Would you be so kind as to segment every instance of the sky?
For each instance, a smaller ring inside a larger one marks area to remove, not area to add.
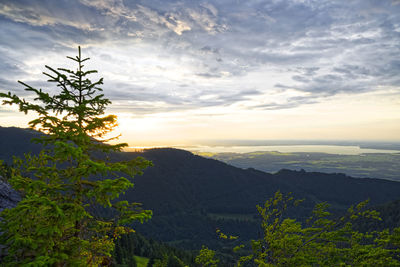
[[[400,1],[378,0],[347,0],[343,1],[307,0],[237,0],[183,1],[75,0],[0,0],[0,92],[10,91],[29,100],[32,96],[16,81],[20,81],[56,94],[56,88],[49,86],[43,73],[46,64],[55,67],[76,67],[64,56],[76,56],[78,46],[82,47],[83,55],[91,58],[85,67],[99,71],[98,77],[104,77],[104,93],[112,102],[106,112],[118,115],[119,124],[115,134],[122,133],[120,141],[128,142],[130,146],[153,146],[186,144],[200,140],[274,140],[278,139],[313,140],[369,140],[400,141]],[[0,106],[0,126],[26,127],[36,114],[23,115],[15,107]]]

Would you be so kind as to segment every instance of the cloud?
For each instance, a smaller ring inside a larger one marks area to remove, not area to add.
[[[241,90],[236,92],[232,91],[227,91],[215,89],[212,90],[208,89],[197,90],[197,92],[191,92],[192,88],[185,92],[173,93],[172,90],[161,90],[161,88],[157,88],[149,89],[145,87],[136,86],[128,83],[114,82],[107,82],[106,96],[113,100],[112,110],[122,111],[123,110],[128,110],[144,114],[155,113],[169,111],[189,110],[208,107],[221,106],[228,106],[248,100],[255,96],[262,95],[261,91],[253,89],[249,89]],[[118,88],[117,90],[112,88]]]
[[[221,74],[209,73],[197,73],[196,75],[201,77],[208,78],[220,78],[221,76]]]
[[[89,31],[98,29],[94,23],[76,15],[74,6],[67,6],[68,2],[60,1],[55,5],[49,2],[47,6],[34,1],[30,3],[26,1],[20,1],[2,1],[0,4],[0,15],[1,15],[11,20],[16,22],[29,24],[33,26],[54,26],[59,24]],[[69,19],[74,16],[73,20]],[[83,13],[81,9],[79,13]]]
[[[397,1],[356,0],[347,2],[322,0],[314,1],[215,1],[169,1],[75,0],[46,1],[32,0],[5,0],[0,3],[0,34],[7,37],[0,40],[0,71],[7,74],[0,77],[0,89],[8,88],[18,79],[26,79],[39,85],[42,78],[39,63],[57,65],[61,55],[73,55],[77,45],[82,45],[105,76],[110,85],[120,89],[109,91],[110,98],[122,108],[133,109],[125,101],[132,101],[140,112],[150,112],[233,105],[264,95],[266,100],[273,91],[288,92],[295,90],[308,96],[294,98],[289,96],[282,101],[267,101],[246,105],[247,108],[266,109],[290,108],[322,101],[327,97],[339,94],[355,94],[380,90],[381,86],[400,87],[400,53],[400,6]]]

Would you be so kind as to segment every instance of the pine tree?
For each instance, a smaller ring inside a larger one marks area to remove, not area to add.
[[[88,75],[98,72],[94,70],[84,71],[83,63],[90,58],[82,58],[80,46],[77,57],[68,57],[77,64],[77,70],[47,67],[49,73],[43,73],[49,78],[48,82],[56,84],[59,90],[58,94],[52,95],[19,81],[27,91],[37,95],[33,102],[27,101],[10,92],[8,94],[0,93],[0,97],[4,98],[3,104],[18,105],[21,112],[27,113],[32,111],[38,114],[37,118],[29,122],[29,127],[45,134],[41,138],[34,140],[44,146],[39,155],[26,154],[24,159],[15,159],[9,183],[22,194],[23,198],[15,208],[3,211],[0,215],[3,219],[0,226],[2,244],[8,245],[8,255],[3,263],[10,266],[20,266],[28,263],[34,266],[50,265],[61,266],[94,266],[109,264],[115,238],[132,230],[124,225],[134,220],[143,221],[151,217],[151,211],[142,209],[139,203],[131,203],[115,200],[134,184],[128,179],[140,173],[152,163],[140,157],[124,162],[110,162],[102,160],[110,153],[119,151],[128,144],[123,143],[114,145],[106,144],[110,139],[104,138],[117,124],[116,115],[105,115],[105,107],[112,103],[103,95],[100,86],[104,83],[102,78],[93,83]],[[97,218],[91,210],[98,205],[115,210],[112,214],[118,214],[112,219]]]

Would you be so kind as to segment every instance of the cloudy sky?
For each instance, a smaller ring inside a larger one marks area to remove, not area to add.
[[[349,140],[400,140],[400,1],[378,0],[341,1],[309,0],[230,0],[190,1],[148,0],[144,1],[122,0],[0,0],[0,90],[14,92],[29,99],[30,97],[16,81],[21,80],[29,84],[55,92],[45,81],[44,64],[56,67],[74,66],[64,57],[76,55],[78,44],[82,47],[83,55],[91,58],[86,67],[97,70],[105,80],[104,93],[113,101],[108,111],[119,116],[120,126],[117,131],[123,135],[121,140],[129,142],[131,146],[183,144],[192,140],[213,139],[326,139]],[[8,106],[0,106],[0,126],[25,126],[34,115],[24,116]]]

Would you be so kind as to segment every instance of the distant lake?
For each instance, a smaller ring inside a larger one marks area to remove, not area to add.
[[[368,153],[400,153],[400,150],[373,149],[365,148],[361,148],[358,146],[351,146],[329,145],[279,145],[275,146],[271,145],[272,146],[194,146],[176,147],[194,152],[203,152],[222,153],[227,152],[242,153],[246,153],[260,151],[274,151],[283,153],[296,152],[314,152],[334,154],[349,155],[358,155]]]

